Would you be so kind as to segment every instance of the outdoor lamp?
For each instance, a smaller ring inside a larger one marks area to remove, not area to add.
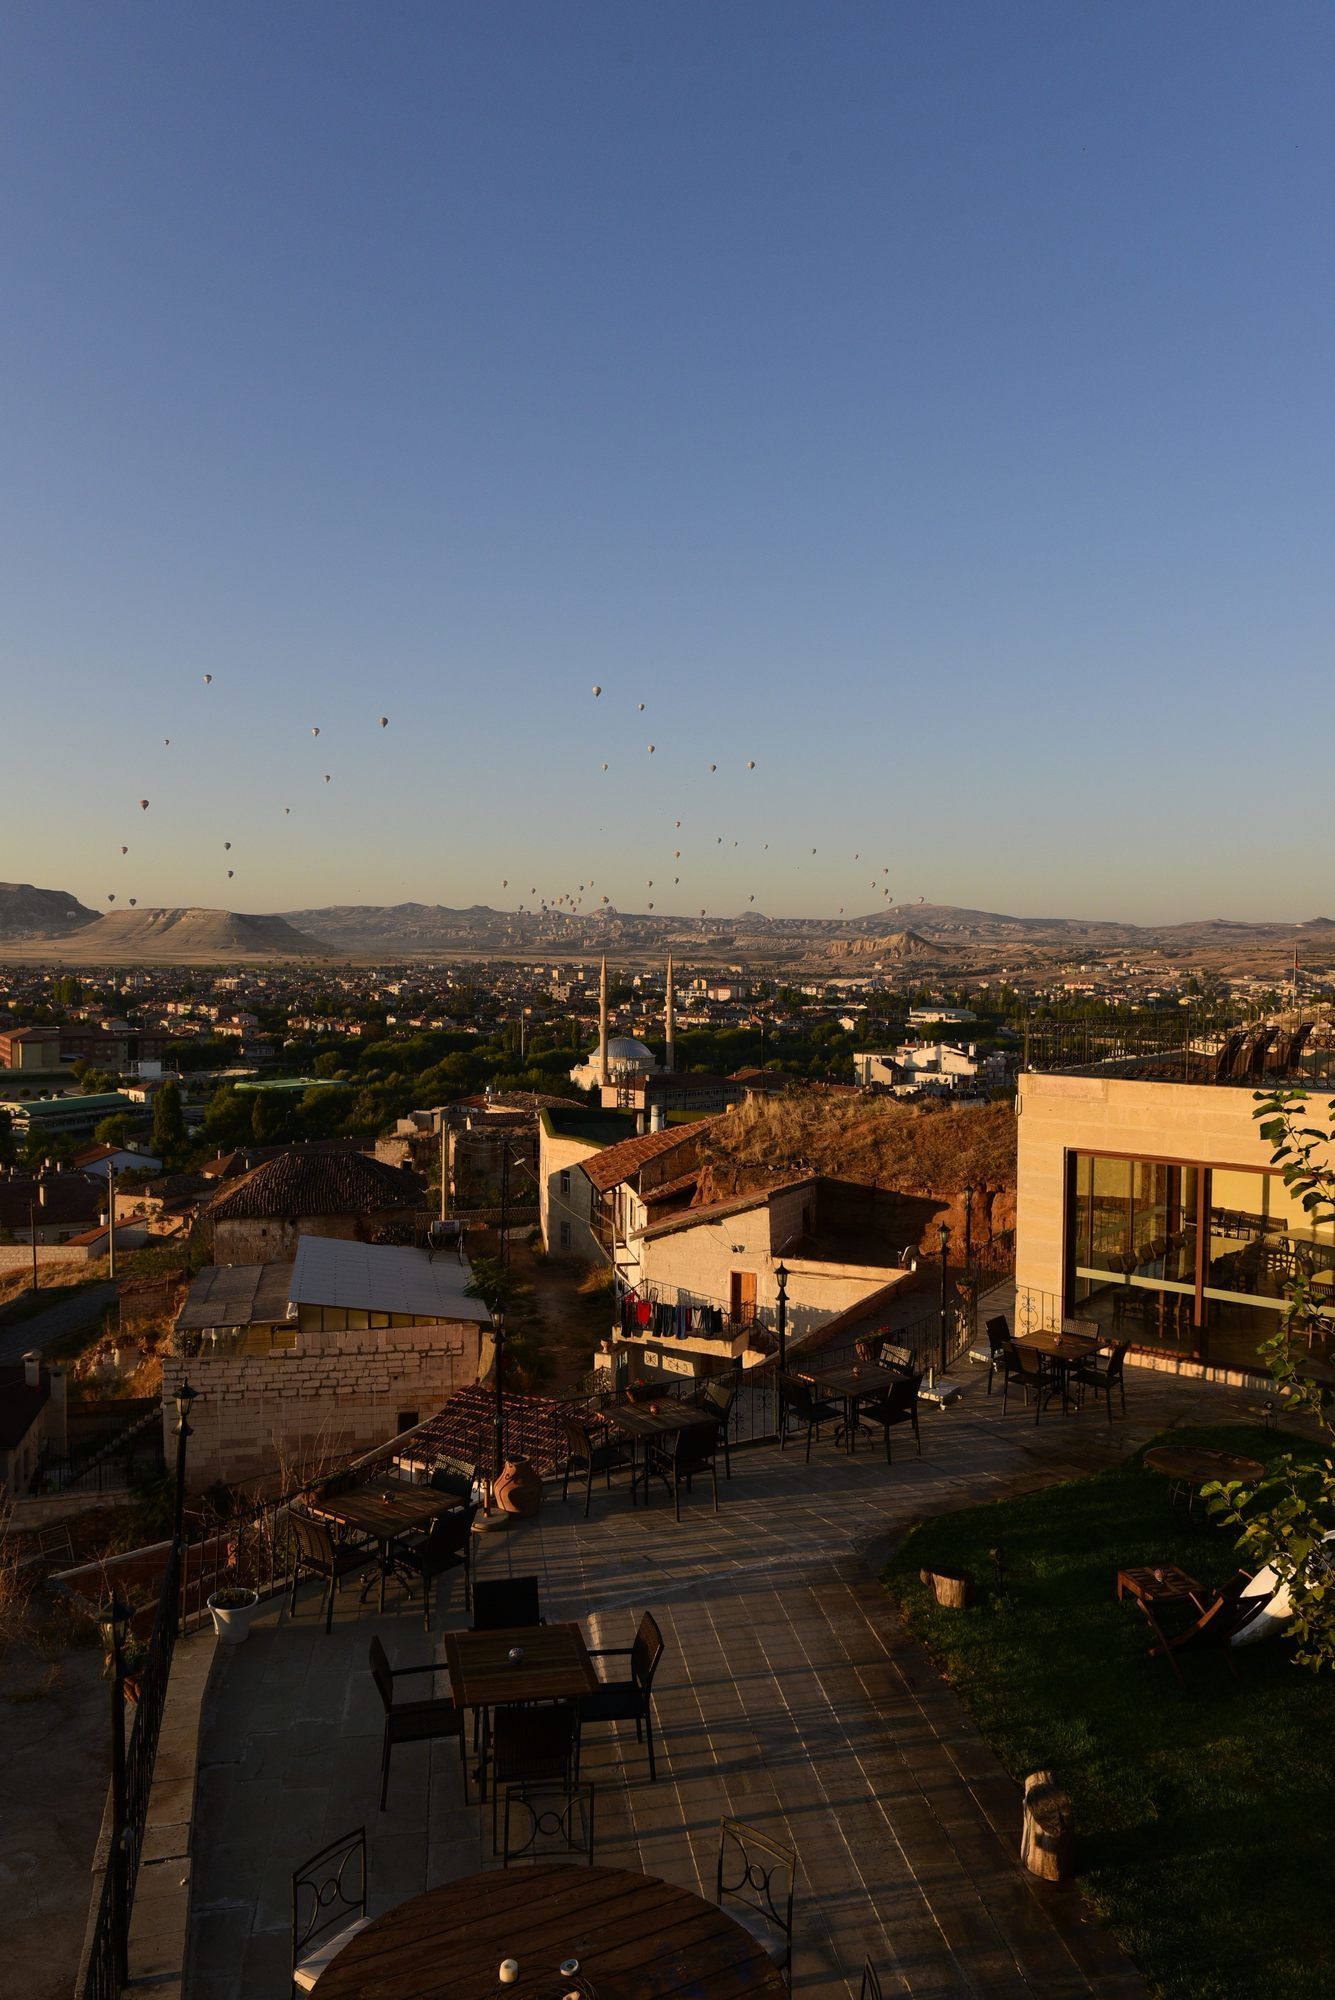
[[[188,1422],[191,1407],[198,1393],[183,1379],[175,1394],[174,1401],[178,1417],[177,1434],[186,1436],[191,1435]]]
[[[941,1253],[945,1256],[950,1239],[951,1232],[948,1224],[943,1222],[938,1225],[938,1236]]]
[[[128,1605],[114,1595],[102,1609],[98,1617],[99,1627],[110,1651],[117,1654],[123,1649],[129,1634],[131,1614]]]
[[[789,1273],[785,1265],[781,1262],[776,1268],[775,1275],[778,1286],[782,1289],[786,1289]]]

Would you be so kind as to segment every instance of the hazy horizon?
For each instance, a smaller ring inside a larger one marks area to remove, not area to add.
[[[866,917],[896,900],[1106,922],[1308,921],[1330,907],[1325,829],[1297,807],[1308,716],[1328,711],[1335,606],[1330,465],[1335,272],[1323,255],[1335,153],[1329,98],[1335,16],[1324,6],[959,7],[680,1],[673,9],[320,5],[108,8],[12,8],[0,92],[7,296],[0,379],[9,476],[0,503],[0,875],[64,888],[95,909],[195,905],[265,913],[343,903],[613,902],[625,911]]]

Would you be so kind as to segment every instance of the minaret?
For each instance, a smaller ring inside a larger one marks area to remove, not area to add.
[[[673,960],[670,952],[667,961],[665,1020],[665,1070],[670,1073],[675,1070]]]
[[[606,1088],[609,1083],[608,1046],[608,991],[606,958],[604,953],[601,962],[599,1000],[599,1079],[601,1088]]]

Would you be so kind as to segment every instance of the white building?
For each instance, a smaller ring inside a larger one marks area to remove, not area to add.
[[[904,1043],[891,1052],[854,1052],[855,1079],[860,1087],[881,1089],[905,1096],[924,1090],[951,1091],[963,1095],[976,1094],[1006,1082],[1006,1058],[1000,1053],[980,1054],[975,1044],[925,1043]]]

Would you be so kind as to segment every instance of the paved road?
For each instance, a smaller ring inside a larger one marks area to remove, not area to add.
[[[11,1326],[0,1325],[0,1365],[11,1364],[33,1347],[44,1351],[53,1342],[85,1327],[91,1328],[97,1325],[105,1308],[116,1300],[119,1287],[114,1283],[106,1282],[74,1292],[56,1304]]]

